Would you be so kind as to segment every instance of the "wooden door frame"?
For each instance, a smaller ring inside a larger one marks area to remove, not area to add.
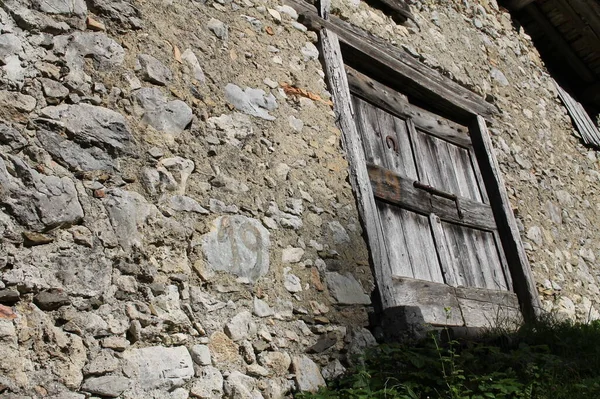
[[[378,282],[397,280],[391,273],[391,269],[383,245],[383,234],[374,217],[377,211],[364,156],[361,139],[354,121],[354,112],[342,54],[342,45],[345,51],[358,56],[353,57],[354,64],[359,63],[363,73],[385,77],[391,88],[432,107],[440,114],[468,126],[476,156],[488,194],[522,313],[526,321],[532,321],[540,314],[541,306],[529,264],[494,152],[486,123],[493,120],[496,109],[478,96],[380,39],[329,14],[330,0],[320,0],[319,10],[301,0],[284,0],[298,11],[302,21],[308,28],[318,32],[325,71],[333,99],[338,126],[342,132],[344,146],[350,168],[350,180],[356,196],[359,212],[366,230],[381,298],[384,309],[393,306],[391,299],[395,293],[389,286]]]

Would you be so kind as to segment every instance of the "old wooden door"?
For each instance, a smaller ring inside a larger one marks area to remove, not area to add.
[[[348,67],[348,76],[357,129],[360,135],[371,184],[377,207],[377,224],[382,231],[383,245],[391,270],[384,275],[391,275],[393,280],[377,283],[393,285],[394,301],[398,306],[413,305],[421,307],[426,322],[437,324],[464,325],[490,325],[500,308],[517,312],[518,306],[506,260],[484,183],[475,156],[468,128],[460,125],[409,103],[405,97],[384,87]],[[381,90],[388,90],[388,96],[381,95]]]

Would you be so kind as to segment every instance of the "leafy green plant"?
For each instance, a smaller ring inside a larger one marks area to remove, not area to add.
[[[448,330],[432,334],[425,340],[410,344],[383,345],[367,350],[353,368],[344,376],[316,394],[298,394],[297,397],[307,399],[527,399],[584,399],[600,397],[600,322],[580,324],[549,319],[543,319],[535,323],[525,326],[515,332],[497,330],[475,340],[452,340]]]

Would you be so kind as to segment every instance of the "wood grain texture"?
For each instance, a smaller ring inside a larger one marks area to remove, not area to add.
[[[579,132],[585,144],[600,148],[600,131],[596,126],[580,103],[579,103],[554,80],[555,86],[557,89],[561,100],[567,109]]]
[[[512,277],[513,284],[521,305],[521,309],[526,320],[533,320],[541,313],[541,306],[527,257],[521,241],[519,232],[516,222],[493,149],[485,121],[482,117],[478,117],[471,125],[471,135],[478,160],[488,193],[497,224],[498,232],[501,239],[502,245],[506,252],[506,257]]]
[[[374,196],[379,199],[402,207],[424,215],[434,213],[439,216],[442,220],[462,225],[493,231],[496,227],[491,206],[466,198],[459,198],[459,204],[463,217],[458,216],[456,202],[427,192],[414,187],[414,181],[408,179],[384,168],[369,164],[367,168]]]
[[[351,92],[355,95],[394,115],[404,119],[410,119],[421,129],[431,134],[460,146],[466,147],[470,146],[470,141],[467,127],[440,117],[432,112],[423,109],[410,103],[406,97],[346,65],[346,71]]]
[[[513,319],[519,317],[519,304],[516,294],[511,292],[467,287],[454,287],[444,284],[395,276],[394,281],[397,302],[395,306],[419,306],[423,315],[424,322],[436,325],[482,327],[495,326],[497,322],[505,322],[509,314]]]

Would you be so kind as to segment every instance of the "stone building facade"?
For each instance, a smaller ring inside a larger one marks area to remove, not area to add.
[[[0,396],[8,398],[70,398],[99,397],[146,398],[283,398],[294,390],[312,390],[344,371],[351,356],[376,342],[366,327],[377,299],[368,248],[348,175],[348,167],[319,56],[317,35],[298,22],[298,13],[289,6],[273,0],[196,1],[190,0],[74,0],[57,2],[5,0],[0,11]],[[411,6],[420,29],[410,23],[401,26],[380,11],[356,0],[333,0],[331,13],[384,39],[495,105],[499,109],[489,129],[544,309],[581,322],[598,318],[599,294],[596,261],[599,251],[600,177],[597,154],[581,145],[553,84],[528,36],[513,26],[510,15],[493,0],[419,1]]]

